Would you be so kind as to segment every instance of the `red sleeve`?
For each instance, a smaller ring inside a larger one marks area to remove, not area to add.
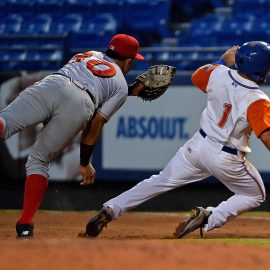
[[[219,66],[220,65],[215,65],[207,64],[209,65],[205,65],[199,68],[193,73],[192,78],[192,83],[199,88],[202,92],[206,93],[207,92],[206,89],[208,84],[209,78],[213,70]]]
[[[262,133],[267,129],[270,128],[270,102],[267,100],[261,99],[254,102],[248,107],[247,114],[247,118],[249,122],[251,127],[255,133],[258,138],[259,138]]]

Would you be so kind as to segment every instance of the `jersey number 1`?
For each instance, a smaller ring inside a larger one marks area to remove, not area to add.
[[[228,119],[228,117],[231,111],[232,107],[232,105],[228,103],[224,103],[223,107],[224,107],[223,115],[222,116],[219,122],[218,121],[218,126],[221,128],[223,128],[226,123]]]

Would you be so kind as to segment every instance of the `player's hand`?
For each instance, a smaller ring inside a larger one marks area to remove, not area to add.
[[[95,181],[96,172],[94,168],[90,163],[89,165],[85,166],[80,166],[80,174],[82,177],[83,178],[81,182],[80,181],[80,185],[90,185],[94,183]]]
[[[235,62],[235,56],[237,49],[238,51],[239,46],[237,45],[234,46],[229,49],[222,55],[221,59],[223,59],[226,65],[226,66],[230,67],[234,66]]]

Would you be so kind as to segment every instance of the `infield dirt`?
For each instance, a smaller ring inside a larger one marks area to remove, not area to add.
[[[97,238],[84,239],[77,237],[78,233],[83,230],[86,223],[96,212],[41,212],[37,214],[35,225],[35,240],[16,240],[14,227],[20,212],[0,212],[0,269],[11,270],[19,269],[26,270],[85,270],[101,269],[118,270],[138,270],[153,269],[157,270],[194,269],[223,270],[227,269],[234,270],[242,268],[246,270],[263,269],[270,269],[270,239],[270,217],[242,216],[237,218],[221,228],[205,234],[205,239],[199,239],[199,231],[196,231],[182,239],[173,239],[173,232],[179,221],[186,216],[182,214],[144,213],[133,212],[127,213],[119,219],[110,223]],[[248,239],[259,239],[257,244],[248,244]],[[229,243],[227,239],[231,239],[234,243]],[[263,238],[265,245],[260,244]]]

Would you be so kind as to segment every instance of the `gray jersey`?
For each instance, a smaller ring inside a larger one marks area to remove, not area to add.
[[[27,127],[40,123],[44,123],[43,129],[28,158],[26,165],[26,169],[27,175],[36,174],[42,175],[47,178],[49,177],[49,164],[76,135],[80,130],[84,129],[86,125],[93,116],[96,109],[108,120],[126,100],[128,93],[128,87],[121,69],[109,58],[98,52],[86,52],[88,53],[79,54],[72,58],[70,62],[61,69],[55,74],[49,76],[22,91],[18,97],[8,106],[0,112],[0,118],[5,126],[4,131],[0,138],[5,140],[17,132]]]
[[[125,102],[128,95],[128,85],[122,72],[118,65],[114,63],[114,61],[100,52],[94,51],[90,51],[85,53],[77,54],[62,68],[57,72],[67,76],[90,91],[95,99],[95,106],[102,115],[108,120],[123,104]]]

